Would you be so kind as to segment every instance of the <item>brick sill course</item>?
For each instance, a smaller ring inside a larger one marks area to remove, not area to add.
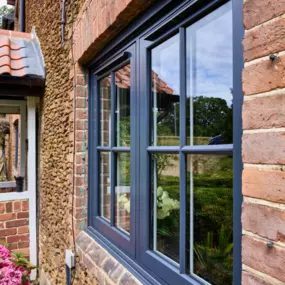
[[[81,231],[77,237],[76,242],[76,250],[80,261],[94,277],[97,281],[99,285],[142,285],[128,270],[109,253],[90,236],[85,231]]]

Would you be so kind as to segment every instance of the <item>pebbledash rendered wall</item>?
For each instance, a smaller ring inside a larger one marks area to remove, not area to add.
[[[153,2],[144,0],[69,0],[65,2],[66,10],[65,43],[62,47],[61,32],[61,1],[47,0],[26,0],[27,32],[34,26],[40,41],[45,60],[47,73],[45,95],[41,100],[40,111],[39,208],[39,258],[43,283],[65,284],[64,250],[76,246],[78,256],[74,284],[140,284],[137,280],[116,260],[82,230],[86,227],[87,211],[87,170],[88,90],[87,71],[80,67],[91,60],[115,35]],[[244,168],[242,180],[242,190],[244,197],[242,219],[242,260],[243,264],[242,285],[279,285],[285,282],[285,162],[285,98],[285,0],[244,0],[244,24],[245,28],[244,49],[245,67],[243,73],[244,104],[243,109],[243,142],[242,147]],[[277,55],[269,57],[270,53]]]

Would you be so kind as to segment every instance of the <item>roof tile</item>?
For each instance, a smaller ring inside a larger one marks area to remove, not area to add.
[[[44,62],[41,54],[38,40],[35,34],[24,33],[20,32],[4,30],[0,29],[0,75],[9,75],[15,77],[22,77],[24,76],[35,77],[44,79],[45,77]]]

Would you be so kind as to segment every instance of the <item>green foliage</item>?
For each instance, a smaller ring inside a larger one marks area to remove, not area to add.
[[[228,284],[232,284],[232,263],[233,259],[232,254],[233,250],[232,235],[232,231],[227,229],[223,224],[219,232],[218,241],[219,242],[215,242],[214,233],[212,232],[208,232],[207,237],[204,244],[196,243],[194,247],[195,259],[195,273],[214,285]]]
[[[0,28],[2,28],[3,15],[4,16],[5,16],[9,14],[14,11],[14,9],[12,6],[11,8],[6,5],[2,5],[4,6],[0,7]]]
[[[226,101],[224,99],[212,97],[197,96],[193,98],[193,102],[194,134],[195,137],[212,137],[223,133],[224,140],[227,142],[232,142],[232,107],[229,108]],[[190,102],[188,99],[187,106],[190,109]],[[189,120],[191,118],[186,118]]]

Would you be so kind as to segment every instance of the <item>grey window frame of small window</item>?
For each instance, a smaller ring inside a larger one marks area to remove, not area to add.
[[[133,89],[135,100],[134,108],[139,112],[138,118],[146,118],[135,123],[139,125],[135,130],[145,130],[150,124],[150,101],[146,99],[150,91],[145,88],[150,86],[150,78],[147,74],[150,62],[149,54],[147,50],[157,45],[179,31],[181,43],[185,42],[185,27],[195,22],[227,2],[218,0],[200,1],[182,1],[177,7],[173,7],[173,1],[169,0],[164,3],[157,4],[136,21],[105,49],[89,66],[91,71],[90,82],[91,100],[89,100],[89,143],[89,173],[95,173],[95,175],[89,175],[89,206],[88,227],[86,231],[92,236],[145,284],[201,284],[198,279],[186,275],[186,259],[182,244],[186,244],[186,218],[185,214],[186,200],[186,183],[181,183],[181,205],[180,224],[182,235],[180,235],[180,264],[179,268],[149,249],[150,227],[149,206],[150,196],[141,193],[141,189],[147,189],[150,185],[148,169],[148,154],[160,151],[167,153],[179,152],[181,158],[186,154],[233,154],[234,174],[234,204],[233,208],[234,236],[234,264],[233,268],[234,280],[233,284],[241,284],[241,205],[242,201],[241,188],[241,174],[242,170],[241,149],[242,126],[241,119],[243,97],[241,75],[243,67],[243,57],[242,40],[244,33],[242,18],[243,0],[232,0],[233,20],[233,123],[234,127],[233,136],[234,145],[214,146],[185,146],[186,135],[184,131],[180,132],[181,147],[149,147],[149,134],[138,141],[139,134],[132,133],[132,144],[134,145],[133,136],[136,140],[135,145],[140,149],[134,156],[134,162],[140,165],[135,170],[132,166],[132,175],[136,180],[134,186],[136,198],[132,200],[133,206],[131,210],[131,226],[137,224],[130,236],[135,236],[136,240],[132,239],[132,243],[121,243],[122,233],[114,228],[104,230],[96,225],[95,220],[101,220],[98,216],[98,186],[95,190],[98,179],[98,168],[96,168],[96,145],[99,141],[96,137],[96,131],[99,127],[93,112],[99,108],[94,95],[98,92],[96,82],[96,70],[102,70],[108,66],[116,65],[124,56],[125,46],[135,44],[136,56],[133,70],[135,78]],[[181,123],[185,118],[185,103],[186,97],[181,95],[186,94],[186,67],[180,55],[180,71]],[[185,18],[164,30],[169,22],[185,11],[190,11]],[[185,181],[185,159],[180,159],[181,181]],[[160,20],[153,20],[154,16],[162,12],[167,5],[172,7],[166,13],[161,15]],[[136,29],[145,26],[145,32],[139,32],[134,36]],[[181,44],[180,54],[185,54],[185,44]],[[151,43],[147,40],[155,36],[156,40]],[[119,51],[114,55],[113,50]],[[148,173],[147,178],[144,173]]]
[[[100,86],[99,81],[106,76],[111,75],[111,127],[110,131],[111,135],[110,146],[100,146],[100,112],[93,112],[90,114],[91,122],[90,126],[94,131],[90,133],[92,142],[94,146],[93,150],[89,153],[92,162],[89,173],[94,173],[94,176],[91,176],[92,182],[89,179],[89,185],[99,185],[100,165],[100,152],[106,152],[110,153],[111,159],[111,184],[110,223],[100,215],[100,189],[96,186],[96,195],[92,195],[88,205],[93,208],[92,214],[93,218],[89,216],[90,225],[97,230],[104,234],[120,248],[126,251],[130,256],[134,256],[135,248],[134,240],[135,232],[134,224],[135,216],[133,213],[130,218],[130,234],[128,235],[115,226],[115,176],[116,174],[115,155],[120,152],[127,152],[131,153],[131,164],[134,164],[135,144],[136,138],[133,134],[135,130],[135,121],[131,119],[131,147],[124,147],[116,146],[115,141],[115,109],[116,95],[115,72],[125,65],[130,64],[131,68],[130,79],[130,102],[131,118],[134,117],[136,105],[135,104],[135,91],[133,87],[135,78],[133,71],[135,68],[135,43],[125,48],[124,52],[118,54],[106,64],[98,65],[91,78],[92,85],[94,85],[93,94],[96,94],[94,100],[90,100],[90,109],[100,110]],[[134,169],[131,168],[131,212],[134,212],[134,203],[135,179]],[[91,199],[94,201],[90,203]]]
[[[15,159],[14,166],[16,170],[18,167],[18,155],[19,139],[19,121],[18,119],[16,120],[15,121],[13,125],[14,125],[15,134],[14,132],[15,138]]]

